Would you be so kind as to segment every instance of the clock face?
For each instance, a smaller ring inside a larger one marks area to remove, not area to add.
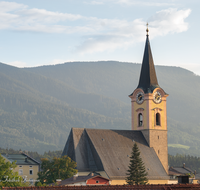
[[[162,97],[160,92],[156,91],[153,95],[153,99],[155,103],[160,103],[162,101]]]
[[[144,100],[144,96],[143,92],[138,92],[136,96],[136,100],[138,104],[141,104]]]

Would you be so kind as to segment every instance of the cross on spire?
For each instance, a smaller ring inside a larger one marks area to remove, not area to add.
[[[149,29],[148,30],[148,25],[149,25],[147,21],[146,27],[147,25],[146,33],[147,31],[147,35],[148,35]]]

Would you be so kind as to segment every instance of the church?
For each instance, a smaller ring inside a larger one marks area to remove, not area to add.
[[[111,180],[111,185],[121,185],[126,184],[126,177],[133,145],[136,142],[140,151],[140,154],[145,166],[146,170],[148,173],[148,183],[153,184],[167,184],[169,179],[168,172],[168,153],[167,130],[167,123],[166,100],[168,94],[159,86],[154,65],[149,39],[148,28],[147,29],[146,41],[138,87],[129,96],[131,99],[131,104],[132,130],[123,130],[123,125],[121,130],[96,129],[78,128],[72,128],[64,149],[62,155],[67,155],[77,162],[78,175],[87,175],[92,172],[100,175]]]

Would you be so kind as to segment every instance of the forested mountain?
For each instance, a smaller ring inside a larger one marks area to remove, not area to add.
[[[73,62],[56,65],[36,67],[34,68],[17,68],[4,64],[0,64],[0,141],[1,147],[35,151],[42,153],[49,150],[59,150],[63,148],[66,142],[71,127],[99,128],[118,129],[130,129],[130,100],[129,96],[137,86],[140,72],[140,64],[127,63],[111,61],[100,61],[98,62]],[[169,154],[184,153],[200,156],[199,145],[200,141],[199,135],[200,129],[200,124],[198,114],[200,111],[200,102],[197,95],[200,90],[200,77],[189,71],[178,67],[156,66],[156,70],[159,84],[169,95],[167,99],[168,127],[169,133],[168,132]]]

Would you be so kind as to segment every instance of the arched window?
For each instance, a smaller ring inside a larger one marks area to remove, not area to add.
[[[160,114],[158,113],[156,113],[156,125],[160,125]]]
[[[143,117],[142,113],[139,113],[138,118],[138,126],[142,126],[143,124]]]

